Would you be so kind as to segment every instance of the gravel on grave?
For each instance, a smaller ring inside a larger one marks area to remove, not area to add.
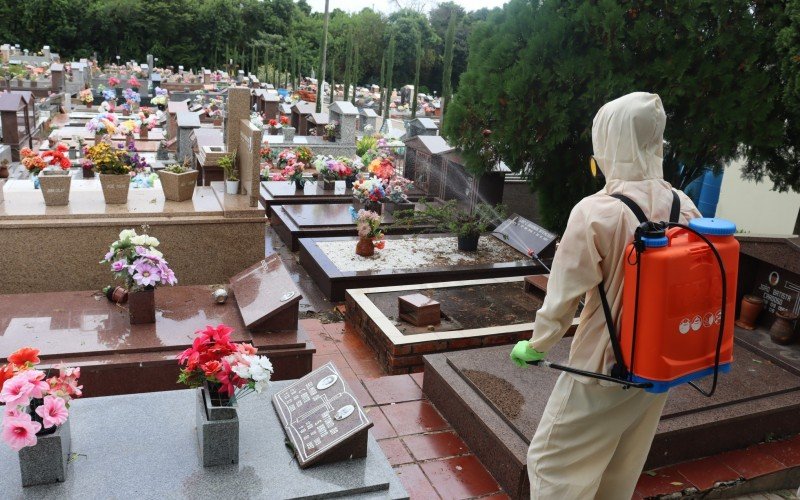
[[[462,252],[458,250],[456,237],[434,237],[421,235],[398,239],[388,239],[383,250],[376,249],[372,257],[362,257],[355,254],[356,240],[340,241],[318,241],[317,245],[336,267],[342,271],[380,271],[390,269],[404,270],[409,269],[425,269],[457,266],[482,265],[522,260],[528,258],[512,247],[491,236],[481,236],[477,252]]]

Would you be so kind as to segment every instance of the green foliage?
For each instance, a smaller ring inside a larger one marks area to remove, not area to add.
[[[456,14],[452,12],[448,25],[446,37],[445,41],[444,64],[442,80],[442,120],[444,120],[445,114],[445,107],[452,97],[452,68],[454,52],[454,48],[455,32],[457,20]]]
[[[373,136],[369,135],[364,135],[356,141],[356,156],[361,157],[366,153],[377,146],[377,138]]]
[[[604,103],[635,90],[659,93],[667,113],[664,166],[666,178],[680,187],[683,180],[676,175],[681,164],[688,173],[708,165],[719,168],[743,152],[747,159],[747,172],[756,177],[765,173],[781,185],[797,185],[799,130],[795,116],[797,107],[787,105],[782,87],[776,33],[785,39],[784,73],[798,72],[797,62],[790,64],[797,52],[795,29],[788,22],[780,4],[794,6],[796,2],[754,2],[747,0],[642,0],[634,2],[568,0],[512,1],[489,15],[487,21],[476,25],[471,36],[468,69],[461,77],[458,91],[449,105],[443,132],[450,142],[463,148],[469,169],[476,173],[490,169],[500,160],[524,175],[538,194],[545,226],[555,231],[563,230],[571,207],[581,198],[601,187],[589,174],[592,117]]]
[[[394,35],[390,40],[387,51],[386,64],[386,93],[384,101],[384,119],[388,119],[390,111],[390,107],[393,84],[393,71],[395,58],[396,42]]]
[[[421,41],[418,37],[417,44],[417,60],[415,76],[414,81],[414,91],[413,96],[411,102],[411,118],[415,120],[418,106],[419,85],[421,66],[422,52]]]
[[[233,181],[239,180],[238,177],[238,172],[236,168],[236,150],[230,153],[225,155],[218,160],[218,166],[222,168],[225,174],[226,180]]]
[[[433,232],[448,232],[460,236],[476,236],[487,232],[507,217],[507,208],[503,205],[492,206],[485,203],[480,203],[476,205],[471,213],[464,210],[455,199],[443,203],[433,204],[429,203],[425,200],[421,200],[423,210],[403,210],[394,212],[394,225],[399,227],[426,226],[431,226]]]

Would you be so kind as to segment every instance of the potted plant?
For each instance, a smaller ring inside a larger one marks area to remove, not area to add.
[[[111,244],[110,248],[101,262],[109,264],[116,278],[123,280],[125,288],[129,291],[128,297],[129,319],[131,324],[155,323],[155,314],[154,291],[157,286],[164,285],[174,285],[178,282],[174,273],[170,268],[162,253],[156,249],[160,243],[157,239],[146,234],[138,235],[134,229],[128,229],[120,232],[119,239]]]
[[[239,182],[238,172],[236,168],[236,153],[235,151],[221,157],[218,161],[218,165],[222,168],[225,174],[225,186],[227,194],[238,194],[239,188]]]
[[[362,209],[357,211],[354,207],[350,207],[351,215],[357,227],[359,239],[356,248],[356,254],[365,257],[373,256],[375,249],[383,249],[385,244],[384,235],[380,228],[381,219],[380,215],[372,211]]]
[[[383,181],[388,181],[393,178],[396,174],[393,161],[388,155],[378,155],[372,159],[372,161],[368,163],[367,171]]]
[[[354,207],[357,209],[363,208],[374,212],[380,214],[382,210],[382,201],[385,196],[385,189],[383,184],[379,178],[369,178],[367,179],[359,179],[355,181],[353,185]]]
[[[118,120],[115,114],[111,113],[101,113],[89,120],[85,126],[86,130],[95,135],[95,144],[99,143],[104,135],[112,135],[116,133]]]
[[[166,108],[168,100],[168,91],[157,86],[154,90],[155,96],[150,100],[151,104],[156,105],[159,110],[164,111]]]
[[[261,394],[268,387],[274,368],[267,356],[258,356],[256,347],[246,343],[233,343],[230,339],[233,329],[223,324],[196,331],[192,346],[178,356],[180,371],[178,382],[197,389],[197,407],[196,414],[200,416],[196,428],[202,463],[206,467],[239,463],[239,425],[237,401],[251,393]]]
[[[147,139],[149,136],[149,131],[157,126],[157,117],[152,112],[150,108],[146,107],[141,107],[138,114],[139,126],[139,131],[140,139]]]
[[[87,108],[91,108],[94,101],[92,90],[87,88],[88,89],[81,90],[79,94],[79,101],[83,103]]]
[[[64,481],[71,444],[69,424],[69,401],[82,395],[82,386],[77,385],[81,368],[58,367],[57,372],[48,377],[48,372],[35,368],[40,363],[39,350],[29,347],[24,347],[9,355],[7,364],[0,367],[0,402],[5,403],[5,408],[0,435],[9,447],[18,452],[21,472],[21,482],[24,487],[41,484],[49,484]]]
[[[71,182],[71,176],[69,172],[72,163],[65,154],[69,148],[63,142],[56,145],[55,149],[44,152],[41,156],[47,165],[42,171],[39,179],[44,200],[46,206],[63,206],[68,204]]]
[[[140,85],[140,83],[134,74],[128,79],[128,84],[130,87],[134,92],[138,92]]]
[[[125,103],[123,106],[123,110],[127,110],[129,116],[131,111],[135,110],[139,105],[141,101],[141,97],[139,93],[132,90],[133,89],[128,88],[123,91],[123,98],[125,99]]]
[[[317,170],[319,175],[322,179],[322,190],[334,190],[336,180],[345,180],[353,175],[354,170],[351,161],[345,157],[334,158],[330,156],[317,155],[314,160],[314,165]]]
[[[36,154],[29,148],[25,147],[20,150],[21,163],[28,172],[32,180],[35,189],[40,189],[40,182],[38,176],[41,171],[47,166],[43,158]]]
[[[385,183],[386,196],[383,201],[384,209],[384,214],[392,214],[396,211],[403,210],[413,210],[414,204],[409,199],[407,194],[413,186],[412,182],[401,176],[395,176]]]
[[[337,122],[334,121],[324,126],[324,134],[323,139],[331,142],[335,142],[336,138]]]
[[[458,250],[468,252],[477,251],[480,236],[490,230],[500,221],[506,217],[506,208],[502,205],[492,206],[485,203],[478,203],[470,213],[462,209],[456,200],[451,200],[442,204],[434,205],[422,200],[423,209],[419,211],[409,210],[398,211],[394,213],[395,225],[406,227],[427,225],[436,231],[455,233],[457,240]]]
[[[130,185],[130,166],[125,163],[123,159],[125,151],[113,148],[107,142],[101,142],[89,148],[85,157],[90,161],[99,176],[105,203],[110,204],[122,204],[127,203],[127,198]]]
[[[187,157],[182,165],[176,163],[168,165],[163,169],[157,172],[159,177],[166,200],[180,202],[192,199],[195,188],[197,184],[198,171],[190,167],[189,160]]]

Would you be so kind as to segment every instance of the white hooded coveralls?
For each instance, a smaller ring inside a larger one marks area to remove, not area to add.
[[[569,366],[588,371],[609,374],[615,361],[597,287],[603,281],[615,324],[619,324],[624,273],[623,254],[639,223],[630,209],[609,194],[622,194],[633,200],[652,221],[668,221],[673,197],[670,184],[663,179],[663,139],[666,117],[659,95],[636,91],[604,105],[594,118],[592,130],[594,157],[607,182],[603,190],[580,201],[573,209],[553,262],[544,303],[536,317],[530,345],[539,352],[548,352],[564,335],[571,323],[580,299],[586,294],[585,304],[571,347]],[[586,377],[562,373],[552,393],[529,449],[527,463],[533,499],[630,499],[650,448],[666,398],[666,393],[657,395]],[[682,192],[678,192],[681,204],[680,223],[701,216],[691,200]]]

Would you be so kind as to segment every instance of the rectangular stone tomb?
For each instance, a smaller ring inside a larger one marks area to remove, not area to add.
[[[272,227],[282,240],[293,252],[299,250],[299,238],[335,237],[342,236],[357,236],[357,229],[350,212],[351,205],[343,204],[299,204],[297,205],[273,205],[271,221]],[[386,234],[409,234],[423,232],[433,227],[429,225],[417,225],[409,227],[390,227],[395,218],[390,214],[382,214],[382,223],[381,227]]]
[[[321,204],[351,204],[353,200],[353,193],[351,188],[346,188],[344,181],[337,181],[335,190],[323,190],[321,182],[313,181],[307,181],[303,190],[297,190],[294,184],[286,181],[262,181],[261,183],[259,199],[266,209],[266,216],[271,217],[274,205]],[[409,200],[416,202],[425,195],[421,190],[414,188],[409,192]]]
[[[542,305],[544,289],[535,294],[524,292],[524,277],[508,277],[487,279],[346,290],[346,312],[348,321],[376,354],[377,358],[388,373],[397,374],[419,371],[423,366],[423,354],[453,351],[491,345],[511,344],[531,337],[536,312]],[[399,318],[398,298],[415,293],[440,302],[441,316],[439,325],[415,326]]]
[[[424,391],[507,492],[512,498],[528,498],[529,486],[526,465],[526,452],[560,372],[542,367],[519,368],[508,360],[510,346],[503,346],[425,356]],[[800,377],[770,363],[764,358],[736,344],[732,373],[721,375],[715,395],[709,399],[686,384],[671,390],[645,467],[651,468],[711,455],[761,442],[771,435],[786,435],[800,432],[800,419],[796,418],[800,407]],[[567,363],[570,340],[565,338],[549,353],[548,358],[555,362]],[[709,388],[710,378],[699,381],[700,387]],[[474,415],[466,420],[462,415]]]
[[[285,389],[291,382],[276,382],[262,394],[250,394],[238,400],[239,438],[239,463],[205,468],[198,457],[198,442],[195,429],[196,390],[188,390],[81,399],[75,400],[70,409],[73,454],[67,466],[65,482],[22,488],[18,454],[5,445],[0,447],[0,498],[32,498],[44,500],[98,499],[107,498],[189,498],[198,500],[228,498],[298,499],[302,498],[407,499],[408,495],[373,437],[367,436],[367,448],[365,457],[301,469],[285,442],[283,425],[268,402],[276,393]]]
[[[236,302],[246,328],[251,331],[269,331],[296,330],[298,325],[299,305],[302,295],[286,269],[283,265],[278,254],[273,254],[265,259],[233,277],[230,283],[236,298]]]
[[[199,285],[210,283],[225,283],[236,273],[264,257],[265,226],[262,209],[249,207],[245,196],[225,196],[222,182],[206,187],[197,187],[192,200],[181,202],[167,201],[160,187],[130,189],[127,204],[105,205],[98,177],[91,179],[72,179],[69,204],[65,206],[46,206],[40,190],[34,190],[30,180],[13,180],[5,183],[5,202],[0,204],[0,293],[20,293],[91,289],[109,281],[111,276],[108,266],[97,265],[108,246],[117,239],[120,230],[133,228],[142,233],[141,226],[148,225],[147,233],[160,241],[160,248],[182,284]],[[69,258],[53,258],[64,255],[64,248],[69,248]]]
[[[772,341],[769,333],[764,329],[748,330],[736,327],[735,330],[735,335],[738,342],[757,354],[769,360],[782,368],[800,376],[800,344],[781,345]]]
[[[341,375],[331,361],[298,380],[294,381],[273,396],[272,401],[276,411],[282,423],[301,468],[305,468],[315,464],[329,463],[356,458],[363,458],[367,453],[367,431],[373,425],[366,416],[354,395]]]
[[[346,289],[383,286],[390,286],[495,277],[521,276],[545,272],[542,266],[498,238],[490,235],[481,237],[477,252],[462,252],[457,249],[457,239],[454,235],[433,234],[406,236],[387,236],[384,250],[376,250],[372,257],[360,257],[355,252],[358,237],[300,238],[300,262],[325,295],[333,302],[344,301]]]
[[[259,349],[258,353],[269,356],[275,368],[274,379],[279,380],[301,377],[310,371],[314,346],[304,331],[296,329],[271,332],[251,332],[245,327],[235,297],[229,298],[225,304],[217,304],[212,297],[215,286],[175,286],[155,289],[156,323],[130,325],[127,304],[118,305],[109,301],[101,294],[92,291],[56,292],[33,294],[0,295],[0,364],[5,363],[5,357],[21,347],[32,346],[41,350],[40,357],[45,365],[67,364],[81,367],[85,396],[98,396],[179,389],[177,356],[193,343],[195,331],[210,325],[226,324],[234,329],[232,340],[238,342],[250,342]]]

